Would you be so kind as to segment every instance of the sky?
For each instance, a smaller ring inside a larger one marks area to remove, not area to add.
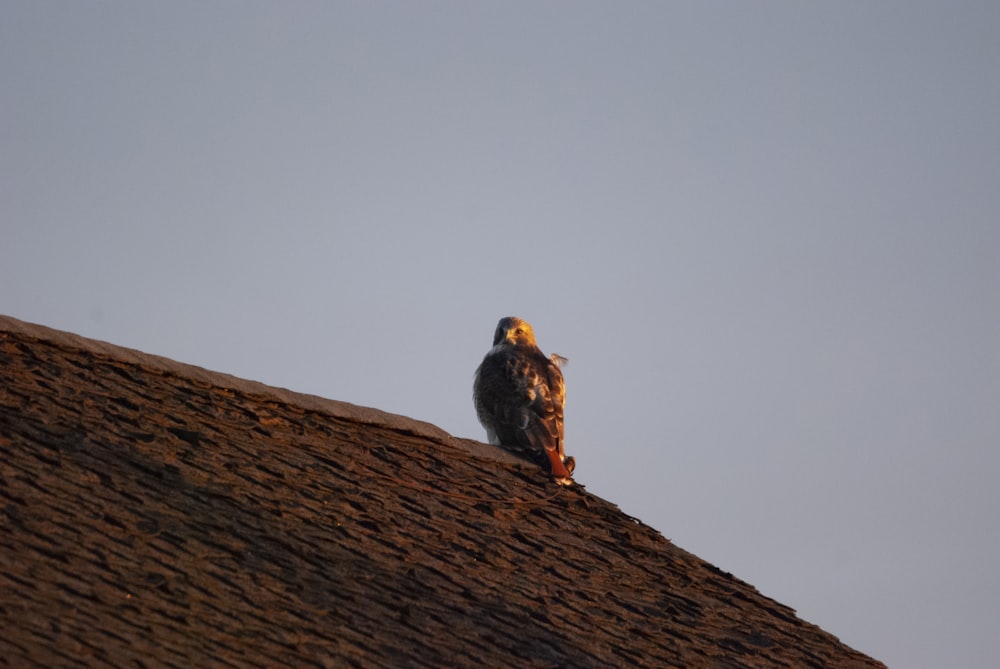
[[[472,378],[501,316],[515,315],[532,322],[542,351],[567,356],[566,442],[580,484],[855,647],[894,667],[990,667],[1000,665],[1000,485],[1000,3],[955,1],[458,2],[77,2],[4,0],[0,5],[0,314],[306,393],[377,408],[436,424],[456,436],[483,439],[471,399]]]

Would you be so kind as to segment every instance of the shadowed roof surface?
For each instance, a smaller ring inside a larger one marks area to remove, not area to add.
[[[0,656],[12,667],[60,666],[577,667],[882,667],[750,586],[676,546],[655,531],[580,487],[561,488],[536,466],[483,443],[455,438],[432,425],[370,409],[279,389],[0,316]]]

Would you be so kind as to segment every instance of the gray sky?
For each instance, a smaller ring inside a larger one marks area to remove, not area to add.
[[[2,2],[0,11],[0,313],[275,385],[413,416],[464,437],[484,438],[471,402],[471,381],[500,316],[519,315],[534,324],[542,350],[568,356],[567,451],[578,458],[577,480],[682,546],[750,583],[858,649],[897,667],[986,667],[1000,664],[1000,521],[1000,4],[993,2],[356,2]]]

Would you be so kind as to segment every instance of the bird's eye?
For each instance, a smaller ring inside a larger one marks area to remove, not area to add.
[[[523,334],[523,330],[522,328],[518,328],[515,330],[515,334],[519,335]]]

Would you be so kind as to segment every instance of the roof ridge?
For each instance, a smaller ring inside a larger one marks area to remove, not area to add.
[[[434,424],[414,418],[348,402],[296,391],[178,361],[170,358],[48,327],[0,314],[0,332],[6,331],[23,335],[67,349],[85,351],[101,356],[129,363],[164,374],[189,379],[212,386],[253,396],[270,398],[280,402],[353,422],[380,427],[429,439],[435,442],[460,447],[478,456],[506,462],[524,460],[503,450],[475,440],[456,437]]]

